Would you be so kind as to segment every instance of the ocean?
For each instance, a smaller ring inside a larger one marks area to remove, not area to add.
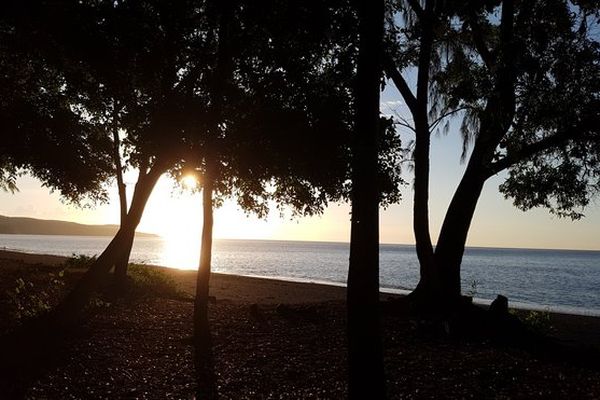
[[[600,251],[481,248],[467,248],[464,258],[462,270],[463,292],[472,295],[482,303],[491,302],[499,293],[507,296],[511,305],[521,308],[600,316]],[[337,285],[345,285],[349,253],[349,243],[217,239],[214,243],[213,256],[213,271],[222,273]],[[110,237],[63,236],[33,235],[0,235],[0,249],[68,256],[74,254],[99,255],[110,241]],[[136,238],[130,261],[186,269],[196,269],[199,257],[199,244],[196,237],[171,241],[158,237]],[[380,280],[383,291],[403,293],[415,287],[418,281],[418,264],[414,246],[410,245],[382,244],[380,248]]]

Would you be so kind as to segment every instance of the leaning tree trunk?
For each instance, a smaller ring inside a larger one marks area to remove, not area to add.
[[[122,288],[126,287],[127,280],[128,266],[131,253],[135,236],[135,231],[132,231],[128,237],[124,246],[123,251],[121,255],[117,260],[115,264],[114,276],[115,280],[115,284],[117,288]]]
[[[49,313],[38,318],[28,321],[18,329],[3,337],[0,351],[3,355],[3,362],[9,377],[15,375],[17,382],[22,376],[21,371],[32,371],[32,366],[39,365],[40,361],[57,351],[56,344],[64,338],[64,330],[75,325],[88,302],[91,295],[108,275],[117,258],[122,255],[124,246],[128,243],[128,238],[132,235],[140,220],[145,205],[156,182],[165,169],[159,169],[155,167],[149,173],[140,178],[136,187],[129,216],[108,246],[79,281],[71,292]],[[19,390],[12,386],[11,391]]]
[[[52,323],[60,327],[71,325],[75,322],[87,304],[91,295],[99,286],[118,259],[123,256],[140,221],[147,201],[158,179],[166,169],[155,166],[146,174],[141,175],[136,185],[129,213],[125,224],[122,225],[116,235],[105,250],[89,268],[73,289],[50,314]]]
[[[438,240],[435,253],[435,260],[441,283],[439,298],[447,305],[457,304],[461,294],[461,281],[460,270],[468,233],[478,200],[481,194],[486,178],[482,170],[472,158],[466,170],[452,199],[444,219]]]
[[[461,292],[460,269],[468,233],[478,200],[483,189],[483,185],[490,175],[490,168],[497,147],[510,127],[514,117],[515,107],[515,94],[514,49],[512,45],[514,18],[514,5],[512,0],[502,1],[502,10],[500,28],[501,43],[495,80],[496,82],[492,96],[489,98],[480,121],[480,129],[467,168],[451,202],[445,217],[435,251],[436,265],[443,284],[441,293],[451,305],[451,299],[458,300]]]
[[[353,146],[352,177],[352,190],[351,194],[352,206],[350,256],[347,290],[349,399],[385,399],[385,383],[379,307],[379,193],[377,186],[379,117],[380,83],[382,68],[382,51],[384,8],[384,2],[380,0],[373,2],[362,0],[358,4],[360,38],[355,95],[356,99],[355,124],[355,142]]]

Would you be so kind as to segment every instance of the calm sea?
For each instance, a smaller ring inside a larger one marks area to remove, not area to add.
[[[505,294],[513,306],[535,309],[546,309],[581,314],[600,315],[600,252],[594,251],[476,248],[467,248],[463,264],[463,292],[472,294],[484,302],[494,299],[497,294]],[[345,243],[247,240],[215,240],[213,270],[224,273],[343,285],[346,279],[349,251],[349,245]],[[100,254],[111,239],[107,237],[14,235],[0,235],[0,249],[15,250],[33,253],[63,255],[81,254],[90,255]],[[196,240],[172,242],[158,238],[136,238],[131,256],[132,261],[185,269],[197,268],[199,246]],[[418,280],[418,264],[413,245],[381,245],[380,252],[381,284],[385,291],[400,292],[413,289]]]

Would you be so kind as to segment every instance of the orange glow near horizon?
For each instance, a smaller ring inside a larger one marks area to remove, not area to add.
[[[553,217],[544,210],[535,210],[525,213],[515,211],[510,201],[504,199],[495,190],[501,178],[494,178],[486,187],[479,204],[469,235],[467,246],[537,248],[560,248],[600,250],[598,239],[600,231],[600,208],[591,206],[583,220],[574,222]],[[349,204],[335,204],[328,207],[323,216],[291,219],[289,215],[281,217],[278,210],[273,209],[266,220],[245,215],[234,201],[225,201],[222,207],[214,211],[214,239],[255,239],[328,241],[347,242],[350,236]],[[185,190],[170,177],[164,176],[159,181],[148,203],[137,231],[158,234],[166,240],[170,259],[189,260],[180,264],[186,268],[196,268],[202,227],[202,195],[197,191]],[[109,190],[110,203],[87,208],[78,208],[61,202],[58,194],[50,192],[37,180],[28,176],[22,176],[17,183],[20,191],[14,194],[0,192],[0,215],[68,221],[86,224],[119,224],[119,208],[118,193],[114,187]],[[412,207],[410,188],[406,188],[405,198],[401,203],[381,212],[380,227],[380,238],[382,243],[414,243],[412,232]],[[453,191],[436,186],[438,195],[431,199],[431,226],[434,241]],[[125,177],[129,201],[132,196],[137,174],[130,170]],[[195,181],[186,179],[191,185]]]

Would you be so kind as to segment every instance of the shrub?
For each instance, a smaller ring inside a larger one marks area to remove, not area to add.
[[[163,271],[155,267],[152,267],[141,264],[130,264],[128,270],[129,275],[132,281],[135,290],[143,295],[151,295],[160,297],[175,298],[180,298],[184,296],[173,279]]]
[[[534,311],[532,310],[525,314],[522,320],[525,325],[534,331],[540,333],[545,334],[549,333],[552,328],[551,321],[550,313],[548,310],[540,311]]]
[[[71,257],[67,258],[64,264],[65,268],[82,269],[88,269],[91,264],[96,261],[97,257],[96,255],[92,256],[89,256],[81,254],[77,254],[73,253]]]
[[[478,281],[474,279],[470,281],[470,287],[467,291],[466,289],[466,295],[471,297],[475,297],[478,292]]]
[[[18,321],[33,317],[49,310],[52,305],[52,300],[58,298],[65,284],[64,277],[64,269],[56,273],[50,272],[48,275],[49,281],[42,284],[39,288],[35,286],[35,282],[21,278],[15,280],[16,285],[14,289],[7,291],[8,301],[12,316]]]

